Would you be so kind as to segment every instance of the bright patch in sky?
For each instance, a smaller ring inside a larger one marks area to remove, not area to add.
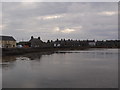
[[[6,26],[7,25],[2,25],[4,24],[0,25],[0,30],[3,30]]]
[[[75,31],[77,30],[69,28],[61,29],[59,27],[55,27],[54,31],[64,33],[71,33]]]
[[[60,28],[59,27],[55,27],[54,30],[54,31],[59,32],[60,30]]]
[[[75,29],[70,29],[68,28],[61,31],[63,33],[70,33],[75,31]]]
[[[40,19],[45,20],[57,19],[63,17],[63,15],[51,15],[47,16],[40,16],[36,18],[42,20]]]
[[[101,15],[105,15],[110,16],[117,14],[117,12],[111,11],[105,11],[97,14]]]

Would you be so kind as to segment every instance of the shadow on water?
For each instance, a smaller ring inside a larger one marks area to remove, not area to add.
[[[10,56],[4,56],[3,55],[1,64],[3,68],[6,67],[10,67],[14,65],[14,61],[15,62],[18,60],[23,60],[21,61],[26,60],[39,60],[40,61],[43,55],[50,55],[54,54],[51,52],[51,53],[49,52],[45,53],[47,52],[43,53],[45,52],[41,53],[40,53],[36,52],[38,53],[30,53],[22,55]]]
[[[25,60],[25,56],[27,58],[29,58],[29,60],[36,60],[37,58],[37,60],[41,58],[43,54],[44,55],[49,55],[53,54],[53,52],[49,53],[51,52],[46,52],[40,53],[42,52],[38,53],[39,52],[35,53],[30,53],[22,55],[18,55],[14,56],[16,55],[12,56],[3,56],[2,58],[2,62],[12,62],[18,60],[15,58],[20,58],[20,60]]]

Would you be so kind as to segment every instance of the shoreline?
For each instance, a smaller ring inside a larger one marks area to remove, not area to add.
[[[62,51],[67,50],[84,50],[97,48],[98,49],[103,49],[101,48],[106,49],[120,49],[118,48],[110,48],[96,47],[76,47],[72,48],[74,47],[64,48],[60,47],[58,48],[1,48],[1,55],[0,56],[10,56],[19,55],[23,55],[29,53],[33,53],[37,52],[44,53],[49,53],[57,51],[61,51],[60,50]]]

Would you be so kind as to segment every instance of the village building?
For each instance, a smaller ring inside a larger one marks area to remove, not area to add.
[[[32,36],[31,35],[31,40],[30,38],[29,42],[32,48],[33,47],[45,47],[46,44],[39,38],[41,37],[35,38]]]
[[[61,46],[61,41],[57,39],[58,40],[54,41],[53,46],[56,47],[61,47],[62,45]]]
[[[95,40],[89,40],[88,43],[90,47],[94,47],[96,44]]]
[[[11,36],[0,36],[0,48],[15,48],[16,46],[16,40]]]
[[[75,40],[69,40],[71,39],[66,40],[64,39],[58,40],[58,38],[55,42],[54,40],[54,47],[64,47],[62,48],[67,47],[79,47],[80,45],[79,41]]]

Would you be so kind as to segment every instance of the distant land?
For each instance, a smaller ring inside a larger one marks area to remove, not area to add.
[[[47,52],[59,50],[80,50],[92,48],[120,48],[120,40],[104,40],[100,41],[92,40],[81,40],[63,39],[60,40],[58,39],[54,41],[52,40],[48,40],[47,42],[43,42],[40,37],[36,38],[35,39],[32,35],[31,38],[31,39],[27,41],[22,41],[17,43],[15,39],[11,36],[0,36],[0,47],[1,47],[3,52],[1,53],[4,55],[16,55],[28,53],[33,52]]]

